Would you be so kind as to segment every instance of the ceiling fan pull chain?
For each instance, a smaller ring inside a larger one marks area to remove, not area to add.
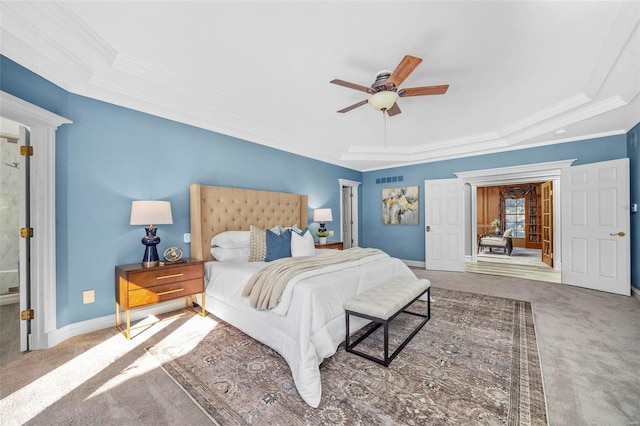
[[[384,147],[386,150],[387,146],[387,132],[386,117],[385,110],[382,110],[383,119],[384,127]]]

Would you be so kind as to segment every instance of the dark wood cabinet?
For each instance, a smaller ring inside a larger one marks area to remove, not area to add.
[[[315,248],[320,249],[332,249],[343,250],[343,242],[328,242],[324,244],[315,243]]]

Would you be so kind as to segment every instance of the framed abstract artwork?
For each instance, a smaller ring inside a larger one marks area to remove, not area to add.
[[[412,225],[419,225],[419,186],[407,186],[409,187],[387,188],[382,188],[382,218],[383,224]]]

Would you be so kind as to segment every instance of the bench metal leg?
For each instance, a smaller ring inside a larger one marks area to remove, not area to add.
[[[345,350],[388,367],[393,360],[400,352],[413,338],[429,320],[431,315],[430,302],[430,287],[389,318],[385,320],[356,312],[347,310],[345,311],[346,325],[346,329]],[[389,357],[389,343],[388,328],[390,321],[403,312],[409,314],[424,318],[412,332],[396,349]],[[383,340],[384,348],[384,359],[380,359],[355,349],[355,347],[374,332],[383,325],[384,327],[384,336]],[[350,343],[349,321],[350,315],[368,319],[376,324],[363,335],[358,338],[355,342]],[[426,293],[427,295],[427,315],[409,311],[406,309]]]

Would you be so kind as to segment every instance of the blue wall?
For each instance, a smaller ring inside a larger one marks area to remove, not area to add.
[[[630,160],[630,202],[640,204],[640,122],[627,135],[628,156]],[[631,282],[636,288],[640,289],[640,212],[631,213],[630,229],[631,257]]]
[[[423,184],[425,179],[453,178],[456,172],[577,158],[576,165],[630,156],[631,166],[631,202],[640,202],[639,149],[630,146],[631,133],[640,134],[638,125],[629,134],[550,146],[429,163],[362,173],[263,146],[69,93],[0,55],[0,89],[73,121],[73,125],[65,125],[57,130],[56,162],[57,220],[57,327],[112,314],[114,307],[114,265],[139,261],[143,253],[142,238],[144,229],[128,225],[131,201],[139,199],[164,199],[172,202],[174,224],[160,226],[160,253],[168,246],[180,246],[189,254],[189,245],[183,243],[183,233],[189,232],[189,186],[192,182],[309,194],[309,210],[319,207],[330,207],[335,213],[339,211],[340,196],[336,180],[342,178],[362,182],[359,200],[361,245],[381,248],[393,256],[418,261],[424,261]],[[397,184],[375,184],[376,177],[403,176],[402,186],[418,185],[420,189],[420,224],[416,226],[384,226],[381,222],[381,189]],[[631,224],[632,282],[640,286],[638,254],[640,239],[640,214],[633,214]],[[96,304],[82,305],[82,290],[96,289]],[[327,227],[338,232],[339,224],[335,222]]]
[[[514,151],[462,158],[368,172],[363,173],[362,195],[364,208],[361,219],[365,232],[361,240],[363,246],[379,247],[393,256],[408,260],[425,261],[424,206],[424,180],[454,178],[454,173],[459,172],[496,168],[569,159],[577,159],[574,165],[584,164],[626,157],[626,135],[615,136]],[[381,219],[381,190],[388,187],[407,186],[416,186],[420,186],[420,224],[416,226],[404,225],[383,225]],[[376,178],[403,176],[403,181],[400,185],[392,183],[376,184]]]
[[[182,247],[188,256],[190,245],[183,243],[183,234],[190,231],[189,206],[189,185],[195,182],[208,184],[308,194],[311,220],[313,208],[330,207],[336,215],[340,207],[339,178],[361,181],[360,172],[281,151],[66,92],[0,55],[0,89],[13,95],[72,120],[74,124],[63,126],[57,130],[56,165],[57,303],[57,327],[114,313],[114,265],[139,262],[145,247],[139,242],[144,234],[143,227],[129,226],[130,201],[140,199],[163,199],[171,202],[174,224],[159,226],[158,234],[162,241],[158,248],[160,254],[169,246]],[[82,305],[82,291],[95,288],[97,301],[93,304]],[[327,224],[327,228],[339,232],[339,221]]]

